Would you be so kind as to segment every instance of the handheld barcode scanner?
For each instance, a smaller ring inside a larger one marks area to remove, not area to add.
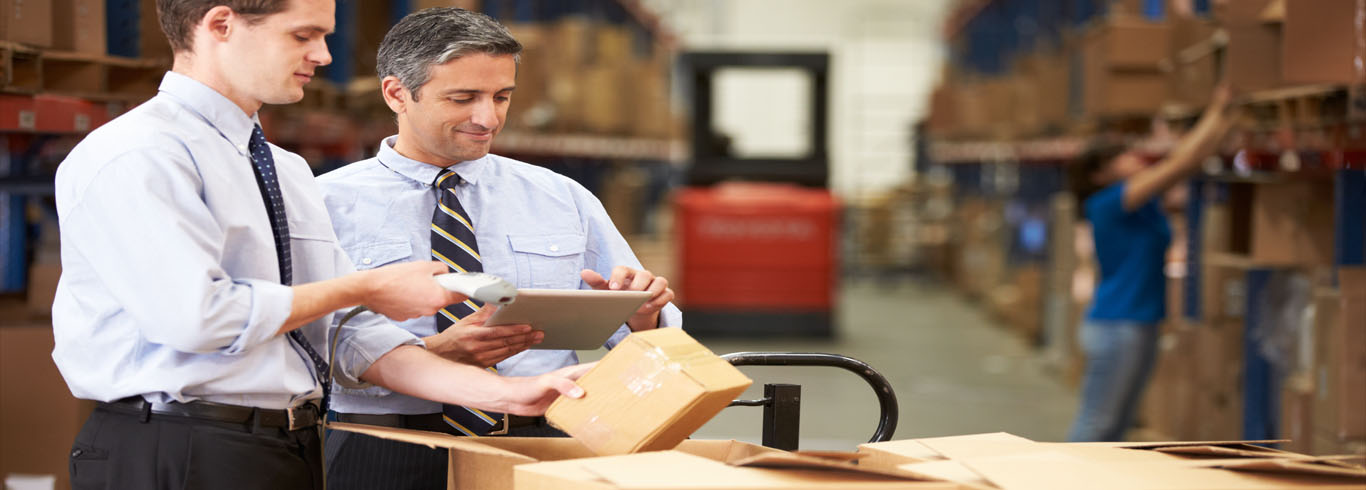
[[[476,272],[472,273],[451,273],[434,276],[438,284],[450,291],[460,293],[485,304],[494,304],[503,306],[514,302],[518,293],[515,287],[500,277],[484,273]]]
[[[518,291],[512,284],[497,276],[484,273],[448,273],[434,276],[439,285],[450,291],[460,293],[485,304],[492,304],[503,306],[513,303],[517,297]],[[336,327],[339,328],[356,315],[368,309],[364,306],[357,306],[344,315]],[[335,353],[337,340],[340,336],[333,335],[328,359],[332,359]]]

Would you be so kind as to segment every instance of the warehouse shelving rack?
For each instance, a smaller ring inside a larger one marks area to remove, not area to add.
[[[6,139],[7,151],[0,168],[0,294],[17,294],[27,290],[27,266],[35,227],[30,225],[29,205],[52,194],[53,149],[68,147],[85,133],[154,94],[156,86],[171,61],[144,56],[163,52],[149,42],[162,43],[159,32],[145,32],[157,26],[142,9],[153,4],[145,0],[106,0],[107,56],[58,52],[0,41],[0,134]],[[358,2],[338,2],[337,31],[327,39],[335,61],[320,78],[306,87],[306,100],[289,107],[268,107],[261,112],[270,141],[306,157],[319,173],[372,154],[374,144],[395,131],[388,112],[358,116],[348,112],[358,108],[386,109],[379,101],[377,82],[356,79],[351,59],[359,41],[356,32]],[[668,182],[678,178],[673,165],[686,159],[687,146],[679,141],[578,133],[560,134],[510,131],[500,135],[493,151],[546,166],[574,178],[596,193],[600,176],[614,165],[635,165],[652,179],[650,200],[659,200]],[[632,28],[637,49],[661,49],[671,53],[677,43],[676,37],[637,0],[483,0],[477,3],[484,12],[505,21],[540,22],[574,15]],[[387,7],[390,25],[418,6],[418,0],[389,0]]]

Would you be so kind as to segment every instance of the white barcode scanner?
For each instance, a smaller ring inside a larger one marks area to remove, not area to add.
[[[488,273],[450,273],[434,276],[437,283],[447,290],[463,294],[472,299],[488,304],[503,306],[513,303],[517,296],[517,289],[510,283],[500,277]],[[356,315],[368,309],[364,306],[357,306],[348,312],[338,323],[337,328],[339,328]],[[339,335],[334,334],[329,351],[329,360],[333,359]]]
[[[500,277],[484,273],[474,272],[472,273],[449,273],[435,276],[437,283],[449,291],[460,293],[485,304],[506,305],[515,301],[517,294],[517,288]]]

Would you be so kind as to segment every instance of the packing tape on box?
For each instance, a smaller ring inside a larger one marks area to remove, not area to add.
[[[644,352],[640,360],[629,370],[623,372],[622,380],[627,390],[638,397],[643,398],[659,388],[665,383],[658,378],[667,373],[680,373],[683,368],[682,364],[676,361],[671,361],[666,353],[659,346]]]

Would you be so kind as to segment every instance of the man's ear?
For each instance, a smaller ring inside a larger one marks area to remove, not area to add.
[[[233,33],[234,25],[233,21],[238,16],[230,7],[223,5],[212,7],[200,21],[196,29],[205,31],[213,39],[220,42],[227,41]]]
[[[402,114],[406,112],[406,108],[411,100],[411,94],[406,87],[401,84],[397,77],[391,75],[384,78],[381,82],[380,92],[386,104],[396,114]]]

